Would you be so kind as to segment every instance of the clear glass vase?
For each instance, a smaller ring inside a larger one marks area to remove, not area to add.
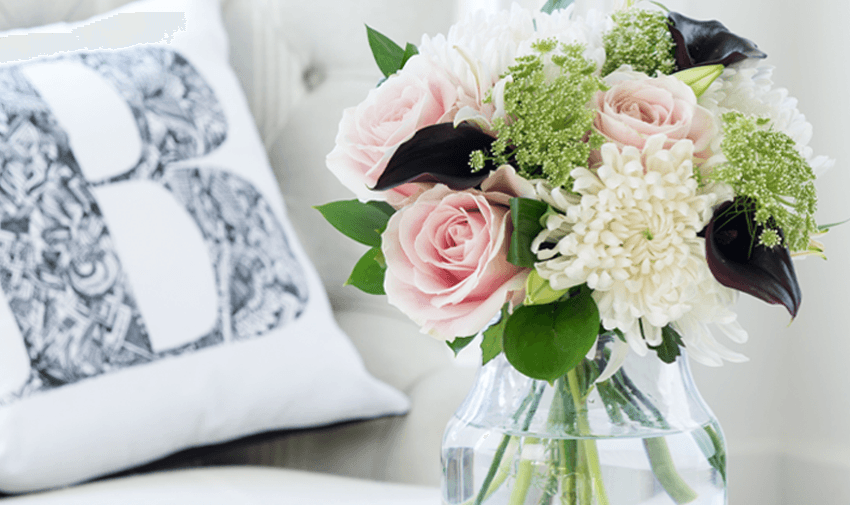
[[[513,368],[502,354],[481,368],[473,388],[446,428],[442,450],[443,477],[442,488],[444,505],[673,505],[677,504],[726,505],[725,444],[718,422],[697,391],[684,354],[673,364],[664,364],[653,351],[643,358],[631,351],[622,368],[609,380],[594,383],[607,361],[615,334],[600,335],[595,359],[585,359],[580,365],[551,384],[526,377]]]

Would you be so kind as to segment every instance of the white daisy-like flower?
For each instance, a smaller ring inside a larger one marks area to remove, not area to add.
[[[559,211],[547,217],[546,228],[531,245],[541,262],[536,265],[538,273],[556,290],[587,283],[598,306],[603,326],[608,330],[619,329],[624,334],[629,347],[640,355],[646,355],[648,347],[662,344],[662,328],[671,323],[681,331],[686,346],[696,360],[718,366],[723,360],[740,361],[746,358],[723,347],[712,336],[707,325],[714,324],[735,341],[743,341],[747,336],[728,307],[735,299],[735,292],[719,284],[710,271],[706,262],[704,239],[697,235],[711,219],[713,207],[726,196],[701,188],[693,175],[693,143],[685,138],[664,150],[665,135],[654,135],[648,139],[643,151],[628,145],[621,150],[611,142],[601,148],[602,165],[596,170],[580,167],[573,170],[575,195],[539,182],[537,188],[540,198]],[[600,381],[613,373],[626,355],[620,348]]]
[[[493,87],[514,63],[519,44],[533,36],[535,30],[533,17],[530,11],[513,4],[511,10],[490,14],[480,11],[470,14],[462,21],[452,26],[447,35],[440,34],[433,37],[423,36],[418,52],[428,57],[447,71],[455,81],[458,89],[455,123],[467,120],[476,122],[485,129],[489,129],[495,108],[492,103],[483,102]]]
[[[826,156],[815,156],[808,145],[812,136],[812,126],[797,108],[797,100],[789,95],[788,90],[784,88],[775,88],[771,78],[773,67],[754,60],[745,60],[740,63],[726,68],[722,74],[699,99],[699,104],[711,111],[716,119],[719,132],[722,126],[721,115],[727,112],[737,111],[747,115],[768,118],[774,128],[786,134],[795,142],[797,150],[813,169],[816,175],[820,175],[835,163]],[[722,134],[716,137],[712,146],[714,152],[720,153],[720,144],[724,138]],[[724,162],[725,158],[721,155],[710,161],[709,166]]]

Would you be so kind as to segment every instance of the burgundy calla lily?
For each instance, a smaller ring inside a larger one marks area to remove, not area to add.
[[[411,139],[401,144],[391,158],[386,168],[373,189],[378,190],[385,190],[410,182],[440,182],[455,190],[462,190],[478,186],[496,166],[489,162],[483,169],[475,171],[469,166],[471,152],[489,149],[494,138],[472,125],[462,123],[456,127],[451,123],[442,123],[425,127],[417,131]]]
[[[759,244],[757,238],[762,228],[754,223],[754,211],[738,210],[747,205],[737,201],[722,205],[717,209],[705,230],[706,256],[709,268],[717,280],[723,285],[749,294],[769,303],[784,305],[793,318],[801,305],[801,292],[797,279],[789,250],[783,246],[767,247]]]
[[[678,70],[684,70],[692,67],[717,64],[726,66],[746,58],[765,58],[767,54],[758,49],[756,44],[749,40],[732,33],[721,23],[715,20],[709,21],[701,21],[690,18],[675,12],[669,12],[670,31],[676,45],[676,61]]]

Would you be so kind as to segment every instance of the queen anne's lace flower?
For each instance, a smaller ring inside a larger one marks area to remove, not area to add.
[[[745,340],[746,334],[727,307],[735,298],[734,292],[716,282],[706,263],[704,239],[697,235],[710,220],[713,208],[723,197],[699,186],[693,175],[693,143],[689,140],[678,141],[669,150],[664,149],[665,135],[656,135],[649,138],[643,150],[628,146],[620,150],[612,142],[601,147],[602,165],[595,171],[580,166],[572,172],[575,194],[539,182],[538,195],[557,211],[547,217],[546,228],[533,243],[532,249],[542,261],[536,265],[538,273],[549,281],[552,288],[561,289],[585,283],[592,289],[605,329],[623,331],[630,348],[642,356],[647,353],[647,347],[662,344],[661,328],[671,323],[682,331],[686,346],[694,359],[717,366],[722,360],[739,361],[746,358],[725,348],[715,341],[705,324],[714,323],[736,341]]]
[[[797,108],[797,100],[789,95],[787,89],[774,87],[772,80],[773,67],[759,62],[746,60],[738,64],[726,68],[722,74],[699,99],[699,104],[711,111],[719,127],[722,127],[721,117],[725,112],[736,111],[749,115],[770,119],[772,127],[788,135],[795,143],[798,151],[818,176],[833,165],[834,161],[824,156],[814,156],[812,149],[808,145],[812,136],[812,126]],[[714,152],[720,152],[719,147],[724,137],[721,133],[715,137],[712,147]],[[718,155],[715,160],[710,160],[709,166],[725,161],[722,155]]]

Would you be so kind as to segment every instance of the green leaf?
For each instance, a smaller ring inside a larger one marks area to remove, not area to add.
[[[380,247],[374,247],[365,253],[356,264],[350,276],[344,285],[352,285],[369,294],[381,295],[386,294],[383,287],[386,265],[384,257]]]
[[[474,339],[476,335],[465,337],[456,337],[452,342],[446,341],[446,342],[449,347],[453,352],[456,357],[459,353],[462,350],[470,344]]]
[[[578,295],[552,304],[518,307],[508,319],[503,336],[503,348],[508,361],[520,372],[534,379],[545,380],[551,383],[571,370],[580,363],[596,340],[600,321],[598,309],[592,298],[590,289],[585,286],[580,291]]]
[[[497,324],[492,325],[483,332],[483,337],[480,345],[482,353],[482,365],[486,364],[499,355],[502,351],[502,341],[507,321],[509,317],[507,304],[505,304],[502,309],[500,318]]]
[[[548,0],[541,9],[541,11],[550,14],[556,10],[564,9],[570,5],[574,0]]]
[[[650,349],[655,350],[659,358],[665,363],[669,364],[675,362],[677,357],[681,355],[680,347],[684,347],[685,345],[680,335],[669,325],[666,325],[662,330],[662,343],[658,346],[649,346]]]
[[[403,68],[407,61],[413,56],[419,54],[417,47],[411,43],[407,43],[405,47],[401,62],[400,68]]]
[[[513,225],[513,229],[508,257],[509,262],[519,267],[532,268],[537,261],[536,255],[531,250],[532,241],[544,228],[540,221],[549,209],[549,205],[544,202],[532,199],[515,197],[510,199],[511,214]]]
[[[370,201],[366,203],[366,204],[379,210],[384,213],[387,217],[392,216],[396,211],[396,209],[392,207],[389,203],[382,201]]]
[[[339,231],[351,238],[359,242],[372,247],[379,247],[381,243],[381,234],[385,229],[392,211],[388,213],[387,207],[393,208],[382,202],[375,202],[363,203],[357,200],[335,201],[324,205],[313,207],[321,212],[327,221]]]
[[[839,222],[823,225],[819,225],[818,227],[818,231],[821,232],[826,232],[833,227],[841,225],[847,223],[850,219],[849,219],[844,220]]]
[[[382,73],[387,77],[393,74],[401,68],[405,52],[400,46],[384,35],[378,32],[367,25],[367,35],[369,44],[376,62]]]
[[[534,305],[548,304],[556,301],[566,294],[569,293],[570,289],[556,290],[552,289],[548,281],[539,275],[536,270],[532,270],[526,281],[526,296],[523,304],[527,306]]]

